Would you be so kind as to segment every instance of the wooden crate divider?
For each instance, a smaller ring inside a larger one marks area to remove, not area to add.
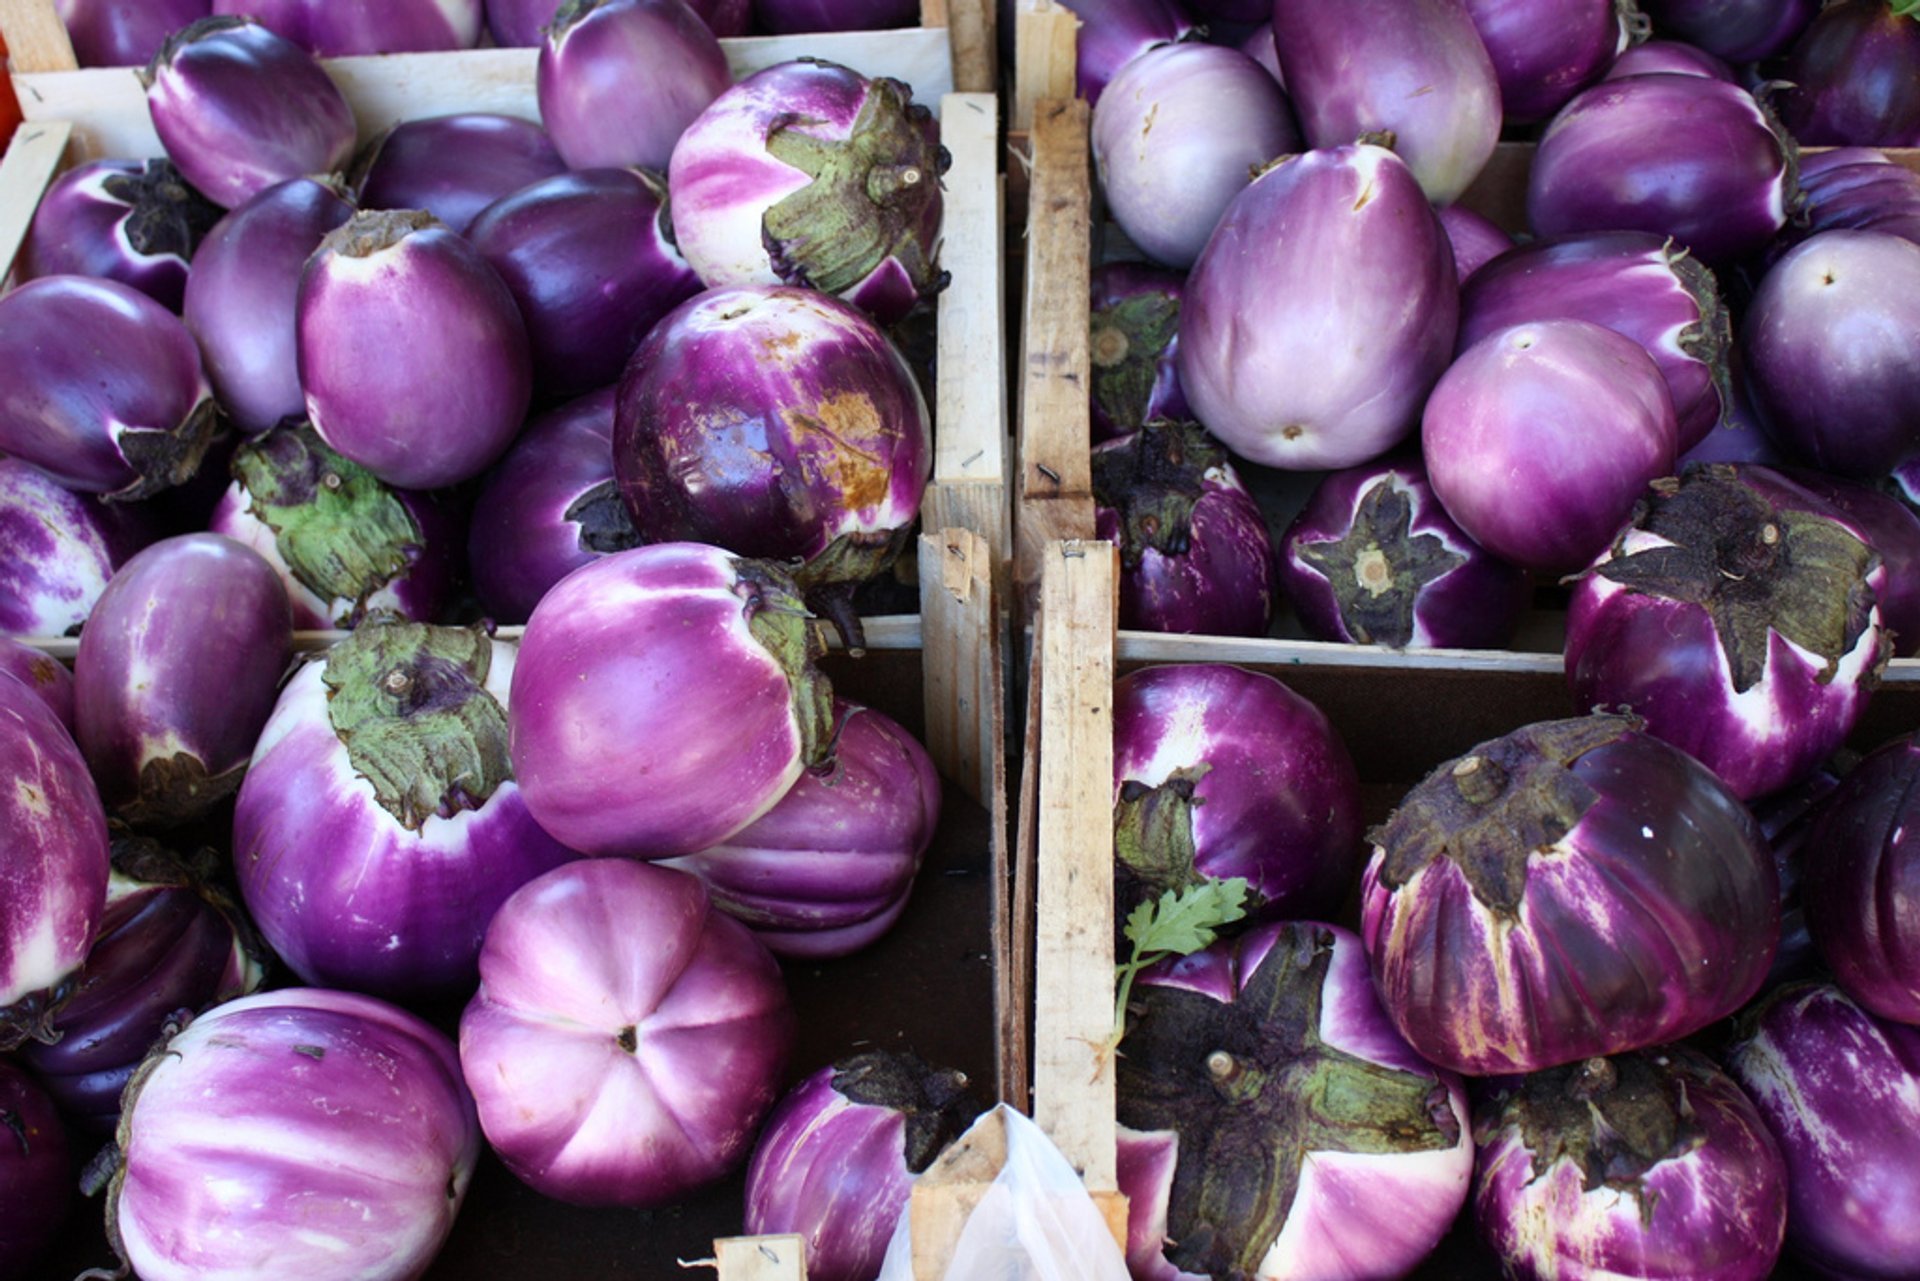
[[[1036,107],[1049,99],[1070,100],[1076,96],[1077,35],[1081,22],[1071,10],[1053,0],[1015,0],[1015,60],[1011,94],[1010,129],[1023,134],[1033,129]]]
[[[796,1233],[719,1239],[714,1242],[719,1281],[807,1281],[804,1238]]]

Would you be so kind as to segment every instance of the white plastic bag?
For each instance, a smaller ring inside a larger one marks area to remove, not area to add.
[[[996,1114],[1005,1128],[1007,1157],[992,1185],[968,1219],[942,1281],[1129,1281],[1124,1256],[1079,1177],[1045,1133],[1028,1118],[1003,1104],[977,1121],[976,1126],[993,1124]],[[903,1213],[890,1244],[878,1281],[913,1281],[910,1213]]]

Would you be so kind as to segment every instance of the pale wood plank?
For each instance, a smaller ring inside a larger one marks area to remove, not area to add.
[[[42,194],[62,166],[72,132],[71,126],[63,122],[38,122],[19,125],[0,163],[0,280],[8,274],[30,228]]]
[[[12,68],[17,72],[45,72],[74,70],[78,65],[71,40],[51,0],[0,0],[0,36],[5,40]]]
[[[804,1238],[797,1234],[776,1235],[717,1239],[714,1243],[718,1268],[718,1281],[807,1281]]]
[[[959,784],[971,797],[985,805],[999,738],[997,611],[993,590],[992,551],[987,541],[965,528],[949,528],[919,537],[918,562],[921,591],[921,631],[924,648],[923,687],[925,710],[925,745],[942,774]]]
[[[963,528],[974,531],[984,537],[992,550],[996,595],[1004,603],[1008,584],[1006,573],[1012,544],[1006,484],[1001,479],[945,481],[936,476],[927,489],[921,504],[921,524],[926,529]]]
[[[1025,634],[1025,696],[1022,717],[1023,734],[1018,761],[1019,778],[1010,923],[1011,929],[1010,968],[1015,979],[1022,1012],[1020,1024],[1020,1095],[1002,1095],[1030,1115],[1033,1092],[1031,1032],[1034,989],[1034,956],[1038,810],[1038,761],[1040,742],[1041,702],[1040,655],[1045,619],[1035,616]]]
[[[1053,0],[1015,0],[1015,55],[1010,128],[1024,132],[1032,129],[1038,104],[1049,99],[1074,99],[1076,92],[1077,33],[1081,24],[1076,14]]]
[[[997,32],[999,0],[953,0],[947,5],[946,25],[950,33],[954,86],[959,91],[995,94],[999,85]]]
[[[1004,1118],[997,1112],[989,1112],[950,1146],[917,1178],[910,1193],[908,1211],[913,1248],[913,1275],[916,1281],[947,1281],[947,1268],[971,1214],[976,1209],[1006,1161],[1007,1147]]]

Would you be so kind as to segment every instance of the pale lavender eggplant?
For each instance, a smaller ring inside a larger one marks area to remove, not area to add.
[[[768,813],[716,846],[665,864],[691,873],[701,880],[718,909],[744,922],[776,956],[816,959],[844,956],[870,945],[890,930],[904,909],[925,852],[936,831],[941,811],[941,783],[927,750],[896,722],[878,711],[835,700],[835,764],[825,773],[806,772]]]
[[[253,550],[219,534],[199,533],[163,539],[135,555],[115,575],[97,603],[81,638],[74,666],[76,735],[109,810],[134,823],[175,824],[201,816],[233,792],[273,707],[278,684],[291,661],[292,625],[288,596],[273,568]]]
[[[66,666],[43,650],[7,635],[0,635],[0,672],[17,680],[38,695],[67,729],[71,732],[73,719],[72,676]]]
[[[108,506],[95,498],[65,489],[39,468],[16,459],[0,457],[0,636],[60,636],[74,633],[85,620],[116,569],[143,544],[125,505]]]
[[[168,157],[195,189],[223,208],[233,209],[263,189],[305,175],[324,175],[346,167],[355,141],[355,122],[349,102],[312,55],[261,24],[243,17],[215,16],[172,34],[143,76],[152,123]]]
[[[1883,628],[1891,635],[1894,657],[1920,656],[1920,515],[1890,493],[1866,484],[1803,468],[1785,468],[1786,474],[1799,486],[1839,509],[1881,558],[1887,575],[1876,592]]]
[[[1073,0],[1067,7],[1077,18],[1075,76],[1076,94],[1094,108],[1109,81],[1133,58],[1159,45],[1198,38],[1199,28],[1181,0]],[[1012,0],[1000,0],[1001,30],[1007,34],[1006,57],[1012,57],[1011,37],[1018,16]]]
[[[1637,34],[1644,37],[1649,27],[1632,0],[1466,0],[1466,7],[1492,61],[1499,84],[1502,115],[1508,124],[1536,122],[1550,117],[1577,92],[1601,78]]]
[[[233,832],[234,861],[242,897],[268,943],[301,980],[410,1002],[464,996],[473,986],[481,943],[493,913],[518,887],[576,857],[534,822],[508,762],[507,737],[515,647],[471,629],[371,622],[292,676],[262,732],[236,803]]]
[[[1641,731],[1631,716],[1599,715],[1531,724],[1440,765],[1409,793],[1380,830],[1363,879],[1361,928],[1383,1003],[1400,1032],[1428,1060],[1471,1075],[1529,1072],[1677,1040],[1733,1012],[1755,994],[1772,961],[1779,930],[1779,893],[1772,855],[1756,822],[1737,796],[1693,757]]]
[[[639,166],[664,172],[681,133],[734,81],[717,38],[683,0],[566,0],[548,29],[537,63],[537,94],[542,122],[570,169]]]
[[[1705,75],[1730,82],[1735,80],[1734,72],[1725,60],[1695,45],[1678,41],[1654,39],[1628,48],[1615,59],[1602,79],[1611,80],[1633,75],[1664,73]]]
[[[532,394],[531,358],[525,325],[507,285],[470,244],[421,210],[359,213],[324,238],[302,274],[297,300],[296,345],[307,416],[323,441],[392,486],[423,490],[448,486],[478,475],[501,455],[521,428]]]
[[[807,1276],[821,1281],[870,1281],[879,1274],[897,1222],[907,1206],[913,1182],[953,1140],[966,1131],[981,1109],[968,1092],[968,1078],[958,1071],[936,1068],[911,1054],[882,1050],[852,1055],[801,1080],[773,1109],[758,1139],[746,1173],[744,1229],[750,1235],[797,1233],[804,1238]]]
[[[919,385],[892,340],[860,309],[820,291],[789,286],[745,285],[709,290],[687,301],[658,323],[634,355],[619,383],[613,442],[613,469],[636,529],[647,542],[687,540],[711,543],[745,557],[804,562],[791,571],[813,609],[833,618],[852,648],[862,643],[850,596],[857,585],[885,573],[905,547],[932,469],[931,422]]]
[[[1089,351],[1091,364],[1090,421],[1094,443],[1133,432],[1152,419],[1191,417],[1177,374],[1178,322],[1184,275],[1143,263],[1118,261],[1096,265],[1091,274]]]
[[[1588,231],[1637,230],[1672,237],[1708,265],[1727,264],[1764,248],[1799,205],[1791,140],[1754,97],[1737,85],[1700,75],[1657,73],[1606,81],[1582,92],[1558,112],[1541,136],[1529,174],[1526,201],[1529,224],[1538,236],[1556,236]]]
[[[772,809],[807,768],[826,764],[831,751],[831,689],[813,664],[825,649],[791,579],[769,563],[742,560],[717,547],[671,542],[612,553],[574,571],[542,597],[523,634],[509,709],[513,772],[535,818],[555,839],[585,854],[664,859],[713,847]]]
[[[886,325],[899,320],[943,283],[935,261],[941,223],[940,176],[946,166],[929,109],[913,101],[911,87],[888,77],[871,78],[838,64],[804,58],[767,67],[722,93],[680,136],[667,169],[677,245],[708,287],[753,284],[807,285],[850,301]]]
[[[69,1140],[53,1101],[23,1068],[0,1058],[0,1279],[25,1281],[64,1228],[73,1200],[74,1173]]]
[[[1182,302],[1178,366],[1182,389],[1200,422],[1240,457],[1255,463],[1297,470],[1335,469],[1378,457],[1405,438],[1418,423],[1421,405],[1453,355],[1458,287],[1448,239],[1409,169],[1394,153],[1373,145],[1351,145],[1310,152],[1270,167],[1234,198],[1190,274]]]
[[[1362,1279],[1408,1275],[1438,1244],[1465,1202],[1474,1161],[1466,1093],[1459,1078],[1426,1062],[1392,1029],[1372,988],[1360,940],[1343,928],[1309,921],[1267,925],[1141,975],[1118,1057],[1119,1187],[1128,1197],[1127,1264],[1139,1281],[1197,1281],[1205,1277]]]
[[[701,289],[700,282],[673,242],[663,180],[637,169],[579,170],[532,183],[488,206],[468,227],[466,237],[506,283],[525,321],[533,358],[536,389],[542,397],[570,397],[616,383],[635,348],[662,317]]]
[[[1585,319],[1550,319],[1496,330],[1465,350],[1440,379],[1423,411],[1421,440],[1430,482],[1449,516],[1486,550],[1521,567],[1542,572],[1568,572],[1582,568],[1602,552],[1651,481],[1670,472],[1677,450],[1673,403],[1660,368],[1638,342]]]
[[[1391,132],[1394,146],[1434,205],[1453,203],[1473,182],[1492,154],[1501,128],[1500,84],[1465,0],[1292,0],[1274,7],[1274,38],[1283,77],[1309,147],[1347,147],[1364,135]]]
[[[483,0],[212,0],[215,14],[248,14],[278,34],[320,58],[411,52],[436,52],[472,48],[478,43],[482,28]]]
[[[187,281],[182,317],[197,342],[215,395],[233,425],[243,433],[258,433],[305,412],[297,362],[295,319],[299,282],[307,260],[327,233],[344,224],[356,210],[350,195],[331,181],[301,177],[267,188],[228,214],[205,238]]]
[[[1686,41],[1730,63],[1752,63],[1784,53],[1820,10],[1821,0],[1643,0],[1642,6],[1652,19],[1658,32]]]
[[[1837,229],[1819,233],[1791,249],[1766,272],[1743,320],[1740,337],[1749,389],[1763,421],[1786,452],[1820,469],[1846,476],[1881,476],[1920,449],[1920,367],[1912,360],[1912,338],[1920,304],[1920,244],[1880,231]]]
[[[1444,511],[1417,457],[1395,457],[1331,473],[1322,479],[1280,539],[1279,583],[1304,630],[1318,640],[1397,647],[1496,648],[1508,643],[1532,597],[1529,574],[1475,544]]]
[[[62,274],[105,277],[132,286],[170,309],[179,312],[188,278],[188,264],[205,235],[219,219],[222,211],[189,188],[170,162],[158,158],[141,162],[104,159],[80,164],[57,177],[41,197],[15,267],[19,280]]]
[[[1458,280],[1462,285],[1484,265],[1514,246],[1513,238],[1489,218],[1463,205],[1453,204],[1437,210],[1437,216],[1448,237]]]
[[[1477,1227],[1511,1281],[1595,1281],[1625,1277],[1657,1281],[1765,1281],[1781,1250],[1787,1223],[1786,1169],[1783,1154],[1752,1103],[1731,1078],[1701,1052],[1678,1045],[1578,1063],[1495,1085],[1475,1104],[1476,1166],[1472,1213]]]
[[[1502,257],[1462,290],[1458,348],[1463,351],[1478,340],[1511,325],[1565,318],[1592,321],[1638,342],[1661,369],[1675,410],[1679,453],[1694,447],[1725,415],[1732,388],[1728,370],[1732,343],[1731,325],[1713,272],[1682,249],[1652,232],[1617,231],[1580,234],[1530,243]]]
[[[1805,145],[1920,147],[1920,25],[1907,5],[1881,0],[1839,0],[1824,6],[1788,51],[1778,77],[1787,82],[1775,99],[1783,124]]]
[[[770,34],[879,30],[919,25],[920,9],[915,0],[754,0],[752,9],[757,29]]]
[[[1357,772],[1344,742],[1320,709],[1273,677],[1224,664],[1178,664],[1140,669],[1116,681],[1113,714],[1117,921],[1139,901],[1210,879],[1246,878],[1255,909],[1268,917],[1335,912],[1350,893],[1362,857],[1360,796]]]
[[[1256,27],[1236,46],[1262,66],[1284,88],[1284,74],[1279,65],[1277,51],[1274,41],[1271,20],[1269,16]]]
[[[211,14],[211,0],[54,0],[54,9],[67,29],[80,67],[144,66],[157,54],[169,34]]]
[[[615,481],[612,452],[616,390],[608,386],[535,418],[486,478],[474,502],[468,540],[468,560],[474,589],[494,620],[504,624],[523,624],[548,590],[573,570],[603,555],[638,547],[640,540]]]
[[[1171,633],[1265,636],[1276,608],[1277,555],[1264,516],[1221,445],[1193,421],[1154,420],[1135,433],[1096,445],[1091,459],[1096,535],[1120,548],[1119,625],[1124,629]]]
[[[1920,1029],[1871,1016],[1831,984],[1803,983],[1781,987],[1741,1019],[1739,1034],[1724,1056],[1729,1070],[1756,1106],[1782,1149],[1788,1170],[1788,1251],[1825,1276],[1895,1278],[1920,1273]]]
[[[241,445],[232,463],[233,480],[212,514],[207,528],[251,547],[273,567],[288,592],[296,631],[352,628],[374,612],[423,623],[439,622],[454,598],[463,532],[451,496],[390,488],[325,445],[306,423],[297,423],[270,431]]]
[[[1565,670],[1577,708],[1628,708],[1644,719],[1647,732],[1684,750],[1712,769],[1745,800],[1798,782],[1845,741],[1866,706],[1890,650],[1876,601],[1887,574],[1861,527],[1815,495],[1768,468],[1713,465],[1655,484],[1628,523],[1574,585],[1568,606]]]
[[[66,488],[124,499],[144,498],[189,479],[197,469],[219,427],[218,412],[192,335],[178,317],[144,294],[117,282],[77,276],[50,276],[31,281],[0,297],[0,451],[42,468]]]
[[[208,1010],[167,1043],[129,1087],[119,1139],[122,1164],[108,1197],[107,1221],[127,1262],[144,1281],[177,1281],[239,1275],[403,1281],[422,1275],[453,1227],[480,1153],[481,1135],[452,1040],[417,1017],[383,1001],[347,992],[286,988],[243,997]]]
[[[698,880],[685,873],[619,858],[568,863],[523,887],[505,902],[489,927],[480,959],[481,985],[460,1020],[460,1056],[488,1141],[511,1172],[543,1195],[582,1205],[652,1206],[669,1203],[711,1183],[747,1159],[756,1129],[779,1096],[796,1024],[778,963],[743,925],[713,908]]]
[[[1157,262],[1182,270],[1194,262],[1232,198],[1247,186],[1251,174],[1281,156],[1299,151],[1301,143],[1280,86],[1247,55],[1230,47],[1185,41],[1148,50],[1120,68],[1093,109],[1090,144],[1109,215],[1133,244]]]
[[[421,209],[433,214],[454,233],[465,234],[474,218],[489,205],[533,183],[565,173],[567,166],[544,129],[535,122],[493,113],[464,113],[401,122],[374,140],[360,161],[359,206],[370,209]]]

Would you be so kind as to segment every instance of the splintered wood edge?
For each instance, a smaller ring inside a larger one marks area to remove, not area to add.
[[[1015,0],[1015,57],[1010,128],[1023,132],[1032,129],[1037,104],[1048,99],[1072,99],[1076,93],[1077,34],[1081,21],[1070,9],[1051,0]]]
[[[716,1239],[714,1244],[719,1281],[807,1281],[804,1238],[796,1233],[760,1236]]]

